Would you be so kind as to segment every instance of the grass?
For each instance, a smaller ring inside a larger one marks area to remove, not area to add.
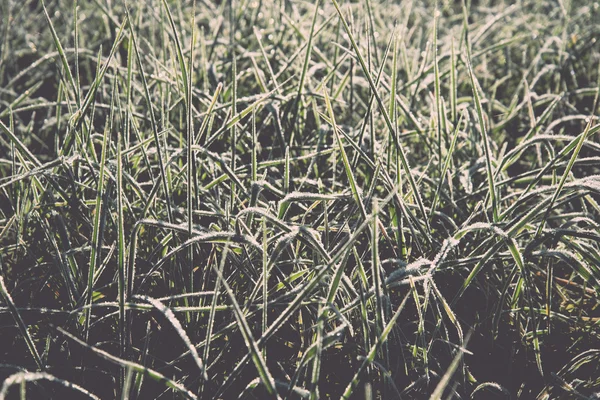
[[[595,2],[576,0],[434,2],[254,0],[203,1],[146,0],[141,2],[49,0],[0,3],[0,288],[0,399],[50,398],[215,398],[347,399],[440,398],[595,398],[600,391],[600,132],[599,113],[600,7]]]

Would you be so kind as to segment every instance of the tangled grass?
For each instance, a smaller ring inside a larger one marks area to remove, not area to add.
[[[251,0],[209,1],[24,1],[0,2],[0,312],[0,398],[313,398],[592,398],[600,389],[600,302],[600,156],[598,112],[600,9],[598,2],[573,0],[445,2]]]

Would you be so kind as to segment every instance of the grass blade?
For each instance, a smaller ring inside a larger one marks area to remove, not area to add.
[[[158,126],[156,121],[146,76],[144,72],[142,60],[132,22],[129,12],[126,7],[127,19],[132,43],[136,57],[140,76],[143,84],[144,92],[147,106],[150,117],[154,139],[157,150],[157,158],[159,163],[160,173],[163,189],[165,193],[167,210],[167,215],[169,222],[173,222],[173,216],[171,204],[171,199],[170,188],[167,179],[167,173],[163,158],[163,153],[159,136]]]
[[[4,281],[4,277],[0,275],[0,291],[4,300],[8,307],[26,343],[30,353],[40,371],[44,371],[45,369],[44,365],[35,346],[34,342],[32,338],[29,333],[29,331],[15,305],[5,285]]]
[[[361,194],[358,192],[358,188],[353,174],[349,160],[346,153],[338,131],[333,110],[327,91],[325,84],[323,90],[325,100],[328,112],[334,135],[336,139],[342,158],[348,181],[349,181],[353,196],[364,220],[368,217],[361,198]]]
[[[402,165],[406,172],[409,183],[411,187],[420,211],[424,219],[428,231],[430,231],[427,215],[416,183],[413,176],[403,147],[399,140],[398,136],[381,98],[377,91],[377,88],[373,80],[368,67],[360,51],[348,24],[343,16],[337,0],[332,0],[344,28],[347,34],[364,73],[367,79],[378,104],[380,111],[384,117],[385,122],[393,139],[400,157]]]
[[[163,384],[169,388],[181,393],[187,398],[196,400],[197,396],[195,395],[180,384],[168,378],[159,372],[134,362],[122,359],[111,354],[96,347],[89,345],[80,339],[60,327],[56,327],[57,331],[71,340],[104,359],[110,362],[125,368],[129,368],[138,373],[148,377],[153,380]]]
[[[254,339],[247,321],[239,305],[231,288],[227,283],[220,268],[218,269],[214,269],[218,277],[226,291],[229,298],[233,306],[234,313],[239,327],[245,343],[249,350],[254,364],[257,369],[259,376],[269,395],[278,397],[275,385],[275,381],[268,368],[262,354],[259,349],[259,345]],[[225,249],[224,258],[228,250],[228,246]]]
[[[172,311],[158,300],[148,296],[136,295],[132,298],[139,300],[144,301],[149,303],[164,315],[165,317],[171,324],[186,346],[189,350],[192,357],[198,368],[203,379],[208,381],[208,377],[203,363],[198,354],[195,346],[191,342],[187,334],[179,321],[175,316]]]
[[[104,188],[106,157],[110,132],[107,125],[103,137],[99,175],[97,181],[97,185],[93,226],[89,264],[86,292],[85,305],[89,306],[92,304],[93,292],[94,275],[96,271],[96,267],[100,264],[102,245],[100,239],[102,234],[101,229],[103,228],[102,219],[106,211],[105,206],[103,201],[104,197]],[[84,325],[85,339],[87,341],[89,333],[89,329],[91,316],[91,307],[85,311],[85,321]]]
[[[50,374],[43,372],[18,372],[6,378],[3,383],[0,392],[0,400],[5,400],[9,389],[12,385],[21,384],[23,388],[27,382],[36,382],[42,380],[44,380],[61,385],[78,393],[94,400],[99,400],[101,399],[80,386],[71,382],[58,378]]]
[[[411,293],[407,293],[404,297],[401,303],[375,343],[371,348],[365,357],[363,362],[346,388],[341,398],[344,399],[348,399],[351,397],[354,390],[358,384],[361,376],[366,367],[374,361],[377,353],[381,347],[387,340],[388,336],[395,324],[405,306],[407,301]]]
[[[493,218],[494,222],[498,222],[499,220],[498,208],[496,196],[496,192],[492,167],[491,152],[489,146],[489,140],[483,115],[481,101],[478,89],[478,81],[474,74],[469,56],[468,55],[467,66],[470,79],[478,118],[479,126],[482,138],[486,162],[486,166],[488,185],[489,190],[488,194],[491,200]]]
[[[50,28],[51,33],[54,43],[59,55],[62,65],[67,77],[67,82],[70,86],[72,90],[76,100],[77,105],[79,108],[80,104],[79,89],[76,84],[68,63],[65,52],[61,44],[51,19],[46,8],[44,0],[42,0],[42,7],[47,21]]]

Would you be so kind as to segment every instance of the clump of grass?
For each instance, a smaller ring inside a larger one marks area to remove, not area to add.
[[[424,3],[247,0],[209,1],[84,2],[57,0],[0,4],[0,312],[1,397],[70,398],[341,398],[587,398],[599,391],[600,197],[600,157],[598,113],[600,6],[587,2],[524,1],[514,5],[491,1]]]

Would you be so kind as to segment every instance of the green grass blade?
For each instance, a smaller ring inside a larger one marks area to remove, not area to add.
[[[459,348],[452,362],[438,383],[435,389],[430,398],[434,400],[441,400],[443,394],[445,390],[451,382],[451,379],[459,365],[464,355],[465,350],[463,348]],[[466,343],[468,340],[468,336],[465,341]]]
[[[106,61],[102,67],[98,72],[83,102],[83,103],[71,118],[71,123],[75,130],[78,128],[88,110],[95,102],[97,91],[111,63],[113,57],[121,41],[126,21],[124,21],[121,25]],[[69,154],[69,148],[62,150],[61,154]]]
[[[125,226],[123,204],[124,193],[122,180],[123,170],[122,143],[122,136],[119,130],[117,137],[117,172],[116,176],[117,216],[117,248],[118,254],[117,258],[118,268],[118,275],[119,311],[119,323],[120,327],[119,331],[121,350],[121,356],[123,356],[126,348],[125,343],[127,335],[126,320],[124,303],[128,300],[127,287],[127,274],[125,260],[126,253],[125,234]]]
[[[434,95],[436,107],[436,113],[437,117],[436,122],[437,140],[438,156],[439,166],[442,167],[442,132],[443,118],[441,101],[440,75],[438,61],[438,26],[439,12],[436,7],[434,11],[433,34],[433,45],[434,67]],[[440,175],[440,179],[443,180],[443,175]]]
[[[171,201],[170,187],[167,180],[167,173],[163,158],[163,153],[159,136],[159,132],[152,103],[146,76],[143,67],[143,62],[138,45],[131,18],[126,7],[127,18],[130,34],[131,45],[133,46],[138,66],[139,72],[143,85],[146,102],[150,116],[150,117],[154,139],[157,150],[157,157],[159,164],[161,180],[166,199],[167,215],[169,222],[173,222],[173,215]]]
[[[430,231],[429,223],[417,184],[413,176],[403,147],[399,140],[398,136],[381,98],[377,91],[377,87],[373,81],[370,71],[360,51],[348,24],[343,16],[337,0],[332,0],[338,14],[346,32],[364,73],[367,79],[378,104],[380,111],[383,115],[386,124],[394,141],[402,163],[402,165],[406,172],[409,183],[411,187],[420,211],[424,219],[428,231]]]
[[[323,92],[330,120],[335,138],[339,148],[346,173],[347,178],[350,184],[351,190],[356,203],[364,220],[368,217],[361,197],[361,193],[359,193],[350,162],[346,153],[338,131],[337,125],[335,121],[335,117],[327,91],[326,86],[323,86]]]
[[[479,97],[478,82],[474,74],[469,56],[467,62],[467,67],[471,83],[474,100],[478,118],[479,126],[482,138],[486,162],[486,167],[489,193],[488,194],[491,201],[493,218],[494,222],[499,222],[498,206],[496,196],[496,191],[492,166],[491,152],[489,146],[489,140],[483,114],[480,96]]]
[[[293,115],[291,120],[292,122],[292,126],[295,126],[296,119],[298,114],[298,110],[300,102],[304,89],[306,77],[313,48],[312,43],[314,37],[315,27],[319,9],[320,0],[315,0],[314,7],[314,11],[310,31],[308,37],[306,49],[305,57],[298,87],[298,89],[294,103]],[[292,145],[292,142],[287,144]]]
[[[321,367],[323,344],[323,336],[324,324],[322,316],[317,322],[315,342],[316,347],[315,350],[315,355],[313,359],[313,367],[312,371],[311,380],[310,400],[319,400],[319,386],[321,371]],[[319,310],[318,315],[322,315],[322,310]]]
[[[190,99],[191,94],[190,89],[188,85],[189,78],[188,77],[188,70],[186,67],[185,59],[183,55],[182,46],[176,26],[170,9],[166,0],[163,0],[162,2],[167,15],[174,39],[176,47],[177,60],[178,60],[181,73],[182,81],[182,85],[184,88],[184,94],[186,99]],[[192,35],[192,43],[195,41]],[[195,20],[195,10],[193,19]],[[193,43],[192,46],[193,49]]]
[[[574,149],[570,159],[566,168],[553,194],[547,209],[539,226],[536,232],[536,237],[538,237],[542,232],[549,214],[562,190],[571,172],[573,166],[582,148],[584,142],[587,137],[591,127],[592,121],[591,117],[585,129],[574,142],[576,143],[575,149]]]
[[[107,125],[103,137],[99,175],[97,181],[95,208],[89,265],[87,281],[85,305],[89,306],[92,304],[94,276],[97,266],[100,261],[102,245],[100,241],[101,235],[101,223],[102,217],[106,211],[104,201],[103,203],[104,193],[105,167],[106,163],[107,151],[110,133]],[[88,337],[91,315],[91,307],[85,311],[85,318],[84,329],[86,341]]]
[[[449,148],[444,163],[440,176],[440,181],[439,181],[431,208],[431,217],[433,217],[435,211],[438,203],[441,190],[443,184],[445,180],[446,175],[451,164],[454,151],[456,147],[457,140],[459,136],[460,131],[459,130],[462,120],[462,114],[461,118],[456,125],[454,134]],[[449,182],[450,187],[453,182]]]
[[[64,70],[66,74],[67,80],[70,85],[76,100],[77,106],[79,107],[81,101],[79,95],[79,89],[76,84],[73,76],[64,50],[61,44],[51,19],[46,8],[44,0],[42,0],[42,7],[47,21],[50,28],[51,33],[55,46],[57,50]]]
[[[200,127],[197,134],[195,135],[194,144],[200,144],[203,137],[208,128],[211,117],[220,94],[223,87],[223,83],[219,83],[216,88],[204,118]]]
[[[35,167],[41,167],[42,165],[40,161],[35,156],[18,138],[12,130],[10,129],[0,120],[0,130],[6,135],[7,135],[10,140],[18,150],[25,155],[27,159],[35,165]]]

